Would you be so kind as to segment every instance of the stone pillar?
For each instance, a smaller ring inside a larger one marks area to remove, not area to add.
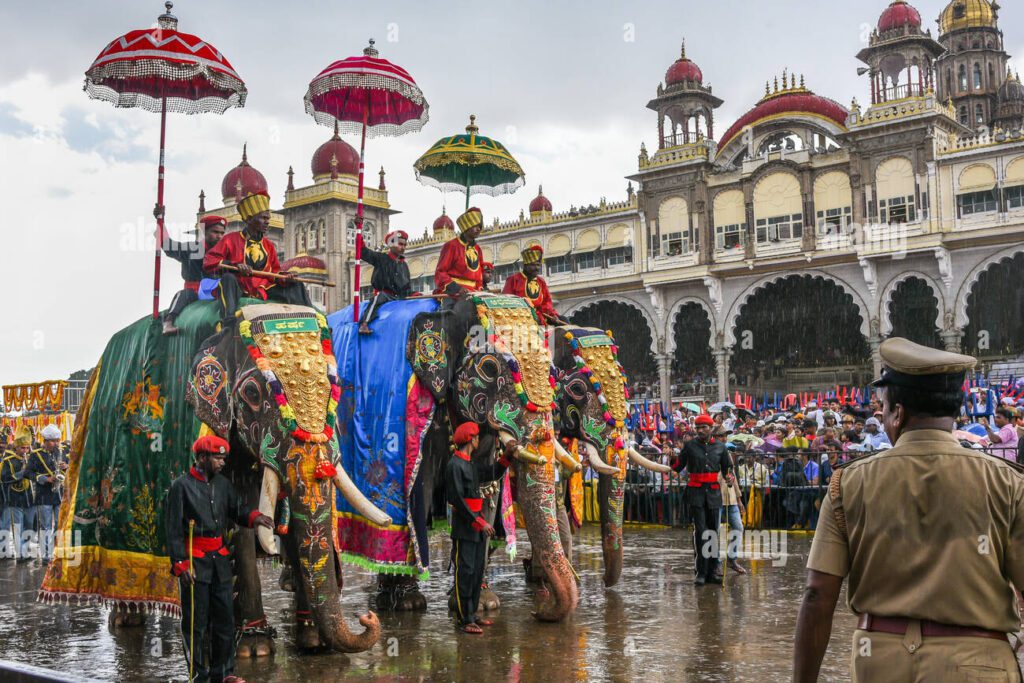
[[[716,363],[718,383],[718,401],[724,401],[728,400],[729,394],[729,388],[728,384],[729,376],[729,360],[733,352],[731,348],[721,348],[713,351]]]
[[[658,354],[656,358],[659,376],[660,400],[666,404],[670,404],[672,398],[671,393],[671,371],[673,356],[668,354]]]
[[[868,342],[870,349],[873,368],[873,378],[877,378],[881,376],[882,370],[882,360],[879,351],[879,347],[883,340],[881,336],[873,336],[868,338]]]
[[[941,331],[940,336],[946,351],[956,353],[962,353],[962,341],[964,334],[963,329],[954,328]]]

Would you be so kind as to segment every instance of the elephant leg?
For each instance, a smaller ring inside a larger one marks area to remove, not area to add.
[[[489,611],[498,609],[500,605],[500,600],[498,596],[489,586],[486,578],[491,556],[495,552],[492,547],[485,555],[484,578],[481,585],[481,591],[478,606],[479,611]],[[485,497],[482,513],[487,522],[494,527],[498,521],[498,513],[500,506],[500,487],[495,487],[494,492]]]
[[[312,613],[306,592],[302,590],[295,590],[296,600],[296,610],[295,645],[301,650],[316,650],[324,645],[319,636],[319,632],[315,621],[312,617]],[[294,582],[299,562],[295,539],[290,535],[284,539],[283,545],[287,560],[286,565],[290,579]]]
[[[391,611],[424,611],[427,606],[426,598],[419,589],[418,581],[414,576],[379,574],[377,591],[375,602],[377,609]]]
[[[242,658],[269,656],[273,654],[275,649],[271,630],[268,625],[262,602],[261,584],[257,569],[255,542],[255,532],[251,529],[237,529],[232,540],[235,580],[235,618],[240,634],[237,647],[236,656]]]
[[[295,587],[294,576],[291,565],[285,562],[282,567],[278,582],[281,590],[285,592],[295,592]]]
[[[137,628],[145,625],[146,617],[144,613],[136,611],[130,611],[122,606],[116,606],[110,610],[108,617],[108,626],[112,628]]]

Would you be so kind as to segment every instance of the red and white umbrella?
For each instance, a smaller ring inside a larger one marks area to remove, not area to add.
[[[165,236],[163,210],[166,117],[168,111],[190,114],[211,112],[219,114],[234,106],[243,107],[247,93],[244,83],[222,53],[209,43],[196,36],[177,31],[178,19],[170,13],[174,3],[164,2],[167,11],[158,17],[157,27],[131,31],[110,42],[100,53],[86,72],[85,90],[91,98],[110,102],[117,107],[131,107],[161,113],[160,142],[157,193],[157,214],[158,236],[155,255],[153,317],[158,318],[161,244]]]
[[[338,126],[341,131],[361,134],[359,161],[357,213],[357,232],[353,294],[354,319],[358,322],[360,305],[361,259],[363,241],[365,142],[367,137],[396,136],[421,130],[427,121],[429,106],[418,85],[406,70],[380,57],[372,41],[362,54],[332,63],[313,79],[304,98],[306,111],[320,124],[330,127]]]

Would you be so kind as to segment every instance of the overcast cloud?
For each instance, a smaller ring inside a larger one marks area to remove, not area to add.
[[[243,142],[248,142],[250,162],[268,178],[274,208],[281,206],[289,164],[295,167],[297,185],[310,183],[309,161],[314,149],[331,135],[304,113],[302,98],[310,79],[330,62],[359,52],[373,36],[382,56],[408,69],[430,102],[430,123],[418,134],[368,141],[367,165],[371,183],[384,165],[392,206],[401,212],[391,223],[419,237],[446,204],[456,215],[460,199],[417,184],[411,165],[437,138],[462,130],[473,112],[483,133],[503,141],[525,168],[528,185],[510,198],[474,197],[488,219],[516,217],[542,183],[556,210],[625,197],[626,175],[635,172],[640,142],[656,149],[656,115],[645,108],[685,37],[688,53],[725,103],[716,114],[717,135],[761,97],[765,82],[786,68],[805,75],[808,88],[848,106],[852,97],[867,101],[867,80],[857,77],[855,56],[888,1],[824,2],[820,0],[611,1],[431,2],[226,2],[179,0],[174,7],[181,31],[198,34],[222,50],[249,86],[247,107],[218,115],[168,117],[167,202],[170,231],[179,235],[193,227],[199,190],[206,190],[209,208],[218,205],[221,178],[239,160]],[[152,207],[155,200],[158,116],[90,100],[82,91],[83,73],[106,43],[128,30],[153,25],[162,2],[78,2],[4,3],[0,11],[6,39],[0,43],[0,186],[5,203],[0,268],[4,284],[0,333],[0,384],[57,379],[94,364],[111,334],[150,310],[152,274]],[[1024,9],[1007,2],[1000,20],[1010,54],[1024,53]],[[173,261],[162,278],[162,305],[166,307],[181,281]],[[944,1],[915,1],[933,32]]]

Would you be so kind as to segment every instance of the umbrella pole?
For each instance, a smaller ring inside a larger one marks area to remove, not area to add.
[[[353,322],[358,322],[360,317],[361,260],[363,244],[364,200],[364,168],[365,146],[368,113],[368,109],[364,109],[359,160],[357,207],[357,215],[356,219],[357,227],[356,246],[354,272],[353,303]]]
[[[165,158],[166,105],[166,98],[163,98],[161,107],[160,140],[158,171],[157,200],[158,213],[156,217],[157,225],[157,241],[155,246],[154,263],[153,319],[158,319],[159,313],[161,259],[162,245],[165,238],[164,215],[164,192]]]
[[[470,174],[471,176],[470,166],[467,165],[466,180],[466,192],[465,211],[468,211],[470,202]]]

